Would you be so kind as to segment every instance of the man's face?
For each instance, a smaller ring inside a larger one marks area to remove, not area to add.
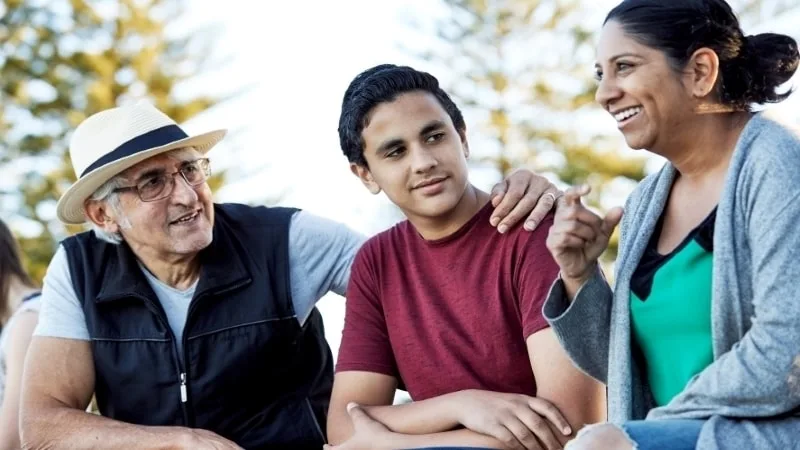
[[[364,155],[369,168],[351,164],[351,169],[373,193],[384,191],[393,203],[400,207],[409,219],[417,217],[432,219],[440,218],[453,210],[462,198],[467,186],[467,171],[466,158],[468,151],[465,139],[455,128],[450,117],[433,94],[421,91],[415,91],[400,95],[393,101],[380,104],[372,110],[362,134],[364,145]]]
[[[122,175],[126,180],[126,186],[139,186],[159,176],[172,175],[174,187],[170,195],[163,199],[152,201],[142,201],[135,190],[127,190],[119,192],[122,217],[113,217],[114,222],[125,226],[117,226],[127,244],[138,254],[147,253],[156,257],[169,260],[171,256],[185,256],[194,254],[211,244],[214,214],[211,190],[206,182],[191,187],[181,175],[175,173],[187,164],[203,157],[194,149],[183,150],[159,155],[146,160],[125,171]],[[116,213],[107,207],[109,216]]]

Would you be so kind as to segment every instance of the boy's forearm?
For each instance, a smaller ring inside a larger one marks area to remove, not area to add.
[[[417,402],[396,405],[364,407],[365,411],[375,420],[381,423],[395,433],[410,435],[424,435],[452,430],[459,425],[457,414],[458,409],[456,405],[457,392]]]

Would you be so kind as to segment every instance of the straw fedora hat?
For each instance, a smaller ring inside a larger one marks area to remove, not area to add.
[[[69,153],[77,180],[60,198],[57,205],[57,216],[64,224],[80,224],[85,222],[83,207],[85,201],[103,184],[126,169],[146,159],[171,150],[191,146],[201,153],[205,154],[226,135],[226,129],[217,130],[190,137],[173,120],[146,101],[101,111],[87,118],[76,128],[70,142]]]

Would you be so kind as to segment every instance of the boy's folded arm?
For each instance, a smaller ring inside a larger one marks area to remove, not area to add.
[[[333,445],[349,438],[353,433],[352,423],[347,412],[347,405],[352,402],[361,405],[371,417],[396,433],[413,435],[428,434],[451,430],[459,425],[452,411],[449,395],[442,396],[422,401],[396,405],[392,405],[398,383],[395,377],[379,373],[359,371],[344,371],[336,374],[328,414],[328,438]]]

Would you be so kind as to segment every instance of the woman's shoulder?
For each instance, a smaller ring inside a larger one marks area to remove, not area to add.
[[[25,296],[22,301],[10,317],[3,328],[2,333],[3,335],[7,335],[10,329],[13,328],[14,323],[18,321],[21,316],[33,313],[38,314],[41,308],[41,292],[38,291]]]
[[[26,312],[38,312],[41,307],[41,292],[36,292],[27,298],[21,303],[17,309],[14,314],[20,314]]]
[[[27,297],[17,308],[2,328],[2,332],[0,332],[0,352],[5,355],[10,337],[16,325],[21,322],[38,321],[38,316],[41,306],[41,294],[37,292],[32,295]],[[35,317],[30,320],[29,317]]]
[[[756,168],[767,168],[778,171],[784,170],[795,173],[800,162],[800,127],[791,123],[777,111],[764,111],[754,115],[745,127],[739,140],[739,157],[747,161],[747,165]]]

